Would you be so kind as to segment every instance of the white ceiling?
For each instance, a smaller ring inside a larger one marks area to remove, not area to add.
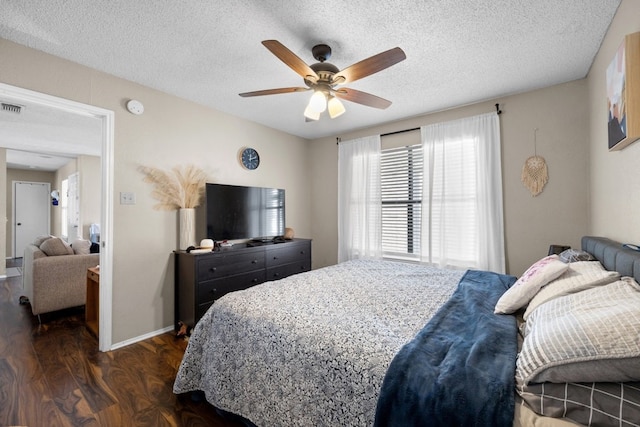
[[[553,85],[585,77],[621,0],[421,0],[403,1],[349,0],[300,1],[252,0],[162,2],[155,0],[65,0],[33,0],[26,2],[0,1],[0,37],[241,117],[308,139],[345,133],[352,130]],[[347,112],[333,121],[326,114],[317,122],[304,122],[303,111],[310,96],[308,92],[241,98],[240,92],[304,85],[302,79],[261,44],[261,40],[276,39],[309,64],[315,62],[310,52],[313,45],[326,42],[334,51],[329,61],[340,69],[398,45],[406,52],[407,60],[346,86],[393,101],[388,109],[380,110],[345,101]]]
[[[43,106],[33,102],[28,102],[10,97],[0,92],[0,147],[7,147],[6,160],[7,168],[28,169],[47,171],[56,171],[78,155],[101,156],[102,124],[98,118],[76,114],[64,110]],[[8,110],[5,106],[11,106]]]

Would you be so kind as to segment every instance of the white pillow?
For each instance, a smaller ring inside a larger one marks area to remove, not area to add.
[[[569,267],[569,265],[560,261],[558,255],[554,254],[541,259],[528,268],[512,287],[505,292],[498,301],[495,307],[494,312],[498,314],[510,314],[525,306],[542,287],[565,272]]]
[[[76,239],[71,245],[75,254],[90,254],[90,251],[91,243],[89,240],[81,239]]]
[[[556,383],[575,382],[615,382],[640,381],[640,286],[631,277],[625,277],[616,282],[553,299],[534,311],[526,323],[523,346],[516,363],[518,377],[522,378],[526,385],[530,382],[552,382]]]
[[[614,282],[620,278],[619,272],[606,270],[599,261],[580,261],[570,263],[569,268],[566,272],[542,288],[531,300],[523,316],[524,320],[538,307],[546,302],[558,297]]]

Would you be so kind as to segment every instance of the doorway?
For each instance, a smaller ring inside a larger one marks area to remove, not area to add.
[[[13,186],[14,228],[13,232],[14,240],[13,255],[15,258],[22,257],[25,247],[30,243],[34,241],[37,236],[46,235],[50,234],[50,209],[49,207],[50,183],[13,181]]]
[[[0,95],[17,101],[29,102],[45,107],[80,115],[93,117],[101,121],[101,175],[101,219],[100,278],[100,302],[99,327],[101,332],[99,336],[99,351],[110,351],[112,342],[112,280],[113,250],[111,245],[113,234],[113,183],[114,115],[113,111],[17,87],[0,83]]]

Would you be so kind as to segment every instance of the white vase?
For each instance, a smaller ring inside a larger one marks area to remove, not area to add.
[[[190,246],[195,246],[195,208],[183,208],[179,210],[179,250],[186,250]]]

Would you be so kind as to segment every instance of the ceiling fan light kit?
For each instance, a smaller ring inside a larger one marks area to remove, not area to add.
[[[337,98],[333,96],[331,96],[328,102],[328,108],[329,114],[332,119],[337,117],[341,115],[346,111],[344,106],[341,101]]]
[[[320,115],[321,113],[314,110],[308,105],[305,110],[304,112],[304,116],[309,119],[312,120],[318,120],[320,119]]]
[[[335,86],[352,82],[383,70],[405,59],[405,53],[398,47],[383,52],[368,58],[341,70],[331,63],[325,62],[331,55],[331,48],[325,44],[315,45],[312,49],[312,54],[318,62],[310,66],[282,44],[276,40],[264,40],[263,45],[282,61],[303,78],[306,87],[293,87],[272,89],[249,92],[238,94],[243,97],[248,97],[297,92],[313,90],[313,94],[304,112],[306,118],[312,120],[319,120],[321,113],[328,109],[329,115],[332,119],[342,115],[345,111],[345,107],[338,98],[378,109],[384,109],[391,105],[390,101],[365,92],[347,88],[337,88]]]
[[[308,107],[314,111],[321,113],[325,111],[327,107],[327,102],[326,95],[320,90],[316,90],[311,97],[309,102]]]

